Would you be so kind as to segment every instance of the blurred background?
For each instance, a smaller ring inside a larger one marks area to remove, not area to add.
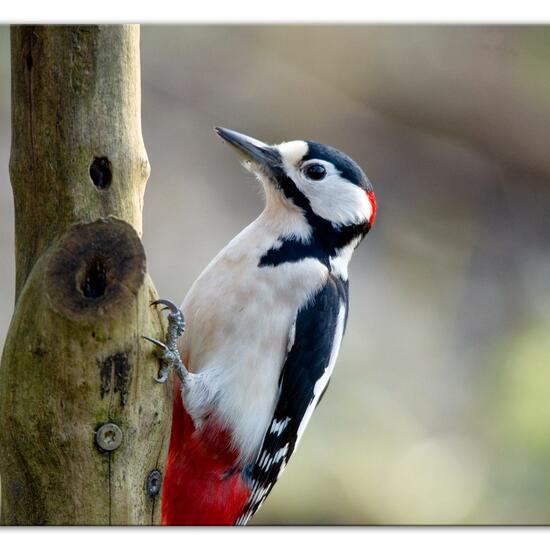
[[[269,142],[309,138],[336,146],[351,155],[365,170],[375,187],[379,208],[376,226],[353,257],[350,273],[351,309],[347,333],[330,387],[286,471],[253,522],[257,524],[529,524],[550,522],[550,27],[426,26],[142,26],[143,133],[152,169],[145,197],[144,238],[150,270],[160,295],[181,302],[188,288],[213,256],[262,210],[262,196],[256,181],[241,168],[234,153],[212,133],[214,124],[229,127]],[[9,29],[0,28],[0,343],[8,330],[14,294],[13,204],[8,172],[10,138]]]

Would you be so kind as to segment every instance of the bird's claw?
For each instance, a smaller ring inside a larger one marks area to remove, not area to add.
[[[146,336],[143,335],[142,338],[149,341],[150,342],[165,350],[167,350],[168,349],[166,345],[162,342],[156,339]]]
[[[156,382],[160,384],[164,384],[168,379],[170,371],[170,369],[164,367],[160,370],[160,374],[161,373],[159,377],[153,377]]]
[[[162,311],[170,311],[167,317],[168,321],[168,326],[165,338],[166,342],[161,341],[147,336],[141,336],[145,339],[157,346],[161,351],[159,355],[162,362],[162,366],[159,371],[159,376],[154,378],[157,383],[165,383],[168,379],[171,370],[174,369],[178,375],[183,381],[188,372],[182,362],[177,347],[177,339],[184,333],[185,327],[185,322],[183,314],[177,306],[168,300],[160,299],[151,303],[151,306],[163,305]]]
[[[169,329],[172,328],[175,330],[177,336],[181,336],[184,332],[185,328],[185,322],[183,314],[179,308],[172,302],[168,300],[164,299],[159,299],[151,303],[151,306],[163,305],[162,311],[169,311],[168,319],[169,323]]]

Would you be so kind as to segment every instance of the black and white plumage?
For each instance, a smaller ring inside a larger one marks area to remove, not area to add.
[[[178,345],[190,375],[183,385],[183,402],[199,433],[205,423],[214,421],[231,435],[231,445],[238,457],[235,466],[251,489],[248,503],[236,519],[239,524],[246,523],[262,503],[293,454],[306,426],[328,383],[340,348],[348,313],[348,263],[354,250],[373,224],[376,206],[371,184],[361,169],[348,157],[336,149],[315,142],[295,141],[271,146],[230,130],[216,128],[217,133],[243,155],[243,163],[262,182],[266,195],[266,206],[260,217],[241,232],[213,259],[191,288],[182,306],[188,329]]]
[[[293,342],[285,361],[282,372],[278,399],[271,423],[266,433],[256,461],[249,472],[252,490],[246,510],[238,520],[238,524],[246,524],[266,498],[293,453],[314,409],[323,395],[331,376],[342,339],[347,318],[347,304],[348,300],[347,281],[342,281],[340,277],[331,275],[323,287],[297,315]]]

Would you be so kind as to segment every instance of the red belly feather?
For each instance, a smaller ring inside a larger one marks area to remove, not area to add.
[[[183,406],[178,379],[175,389],[172,429],[163,491],[162,508],[162,525],[232,525],[240,515],[244,508],[250,494],[250,490],[238,470],[229,474],[236,464],[237,454],[230,449],[230,438],[228,432],[219,428],[212,420],[208,420],[200,431],[195,431],[193,423]]]

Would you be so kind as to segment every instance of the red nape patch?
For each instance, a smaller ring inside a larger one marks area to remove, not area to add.
[[[373,192],[371,191],[366,191],[367,197],[368,197],[372,207],[372,212],[369,220],[369,224],[371,227],[375,224],[374,223],[376,217],[377,205],[375,196]]]
[[[195,431],[193,423],[183,406],[180,389],[179,379],[176,384],[173,411],[173,422],[163,492],[161,521],[163,525],[233,525],[243,511],[251,491],[238,470],[231,472],[237,458],[236,452],[230,450],[230,438],[228,433],[209,420],[199,432]]]

